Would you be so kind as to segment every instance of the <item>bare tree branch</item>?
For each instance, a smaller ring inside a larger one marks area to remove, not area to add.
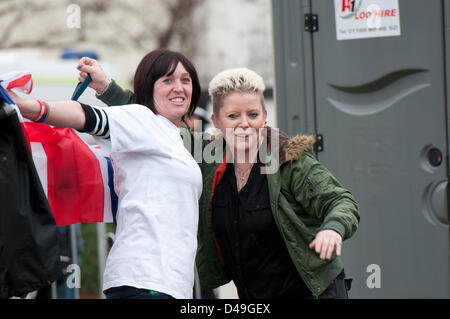
[[[183,31],[183,21],[187,17],[191,17],[193,11],[198,4],[200,0],[179,0],[169,8],[170,20],[169,27],[158,35],[158,42],[160,47],[164,48],[169,46],[172,39],[175,33]]]
[[[19,11],[16,15],[9,23],[9,24],[2,28],[2,33],[0,37],[0,49],[2,46],[2,44],[7,43],[7,42],[9,39],[15,26],[23,20],[23,12],[21,11]]]
[[[0,29],[0,49],[15,48],[36,47],[55,48],[92,42],[94,37],[98,37],[98,26],[110,28],[109,32],[105,32],[101,39],[95,38],[95,43],[105,44],[112,47],[128,46],[140,51],[147,51],[149,46],[168,47],[175,44],[194,50],[195,46],[190,43],[192,24],[192,15],[195,9],[202,0],[159,0],[133,2],[114,0],[69,0],[62,2],[49,0],[45,1],[21,0],[1,0],[0,5],[0,21],[8,21]],[[29,34],[22,32],[14,32],[16,28],[20,28],[27,23],[32,26],[34,21],[40,21],[42,14],[47,13],[49,5],[53,5],[53,10],[66,14],[65,5],[76,4],[81,8],[82,20],[81,27],[75,30],[69,29],[66,25],[42,24],[42,29],[37,30],[36,38],[30,39]],[[122,16],[129,16],[125,21]]]

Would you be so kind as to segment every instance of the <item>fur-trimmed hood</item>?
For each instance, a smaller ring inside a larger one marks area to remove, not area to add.
[[[304,135],[300,134],[293,137],[290,137],[285,133],[279,130],[267,127],[267,136],[269,141],[277,141],[276,137],[278,134],[279,148],[279,163],[282,164],[286,162],[300,159],[304,152],[314,145],[315,141],[315,135]],[[272,154],[275,151],[271,145]]]

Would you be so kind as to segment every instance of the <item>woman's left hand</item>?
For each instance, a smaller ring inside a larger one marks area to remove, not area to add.
[[[339,233],[330,229],[326,229],[319,232],[309,246],[310,249],[314,249],[319,254],[321,259],[326,260],[324,259],[330,260],[335,247],[336,247],[336,255],[341,256],[342,238]]]

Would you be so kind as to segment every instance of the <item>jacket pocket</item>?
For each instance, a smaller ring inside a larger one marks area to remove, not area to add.
[[[245,207],[248,212],[252,214],[259,213],[263,211],[271,210],[271,206],[270,203],[265,204],[263,203],[253,203],[255,204],[250,204]]]
[[[308,185],[308,194],[307,192],[308,199],[312,199],[314,196],[322,194],[321,193],[321,191],[317,185],[313,183],[313,182],[309,176],[305,178]]]

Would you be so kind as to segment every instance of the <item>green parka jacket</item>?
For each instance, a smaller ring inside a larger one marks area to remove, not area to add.
[[[325,229],[332,229],[339,233],[344,240],[350,238],[356,230],[359,222],[358,205],[351,193],[342,187],[335,177],[315,159],[312,148],[314,141],[314,136],[300,135],[290,138],[285,134],[276,130],[267,129],[267,141],[277,141],[270,146],[263,163],[266,163],[271,210],[279,231],[286,244],[289,253],[301,277],[314,296],[321,295],[343,269],[342,259],[333,253],[332,260],[321,260],[315,250],[309,248],[309,244],[313,241],[318,232]],[[196,158],[202,171],[203,181],[203,190],[199,205],[200,209],[196,263],[202,289],[216,288],[230,281],[211,223],[211,203],[215,188],[224,172],[226,161],[222,160],[210,162]],[[191,139],[186,147],[192,152],[196,150],[194,145],[202,144],[202,150],[208,149],[209,154],[217,159],[215,152],[220,149],[223,154],[225,145],[221,136],[205,139],[205,135],[189,131]],[[132,92],[123,90],[113,81],[105,93],[98,97],[108,105],[120,105],[132,103]]]

